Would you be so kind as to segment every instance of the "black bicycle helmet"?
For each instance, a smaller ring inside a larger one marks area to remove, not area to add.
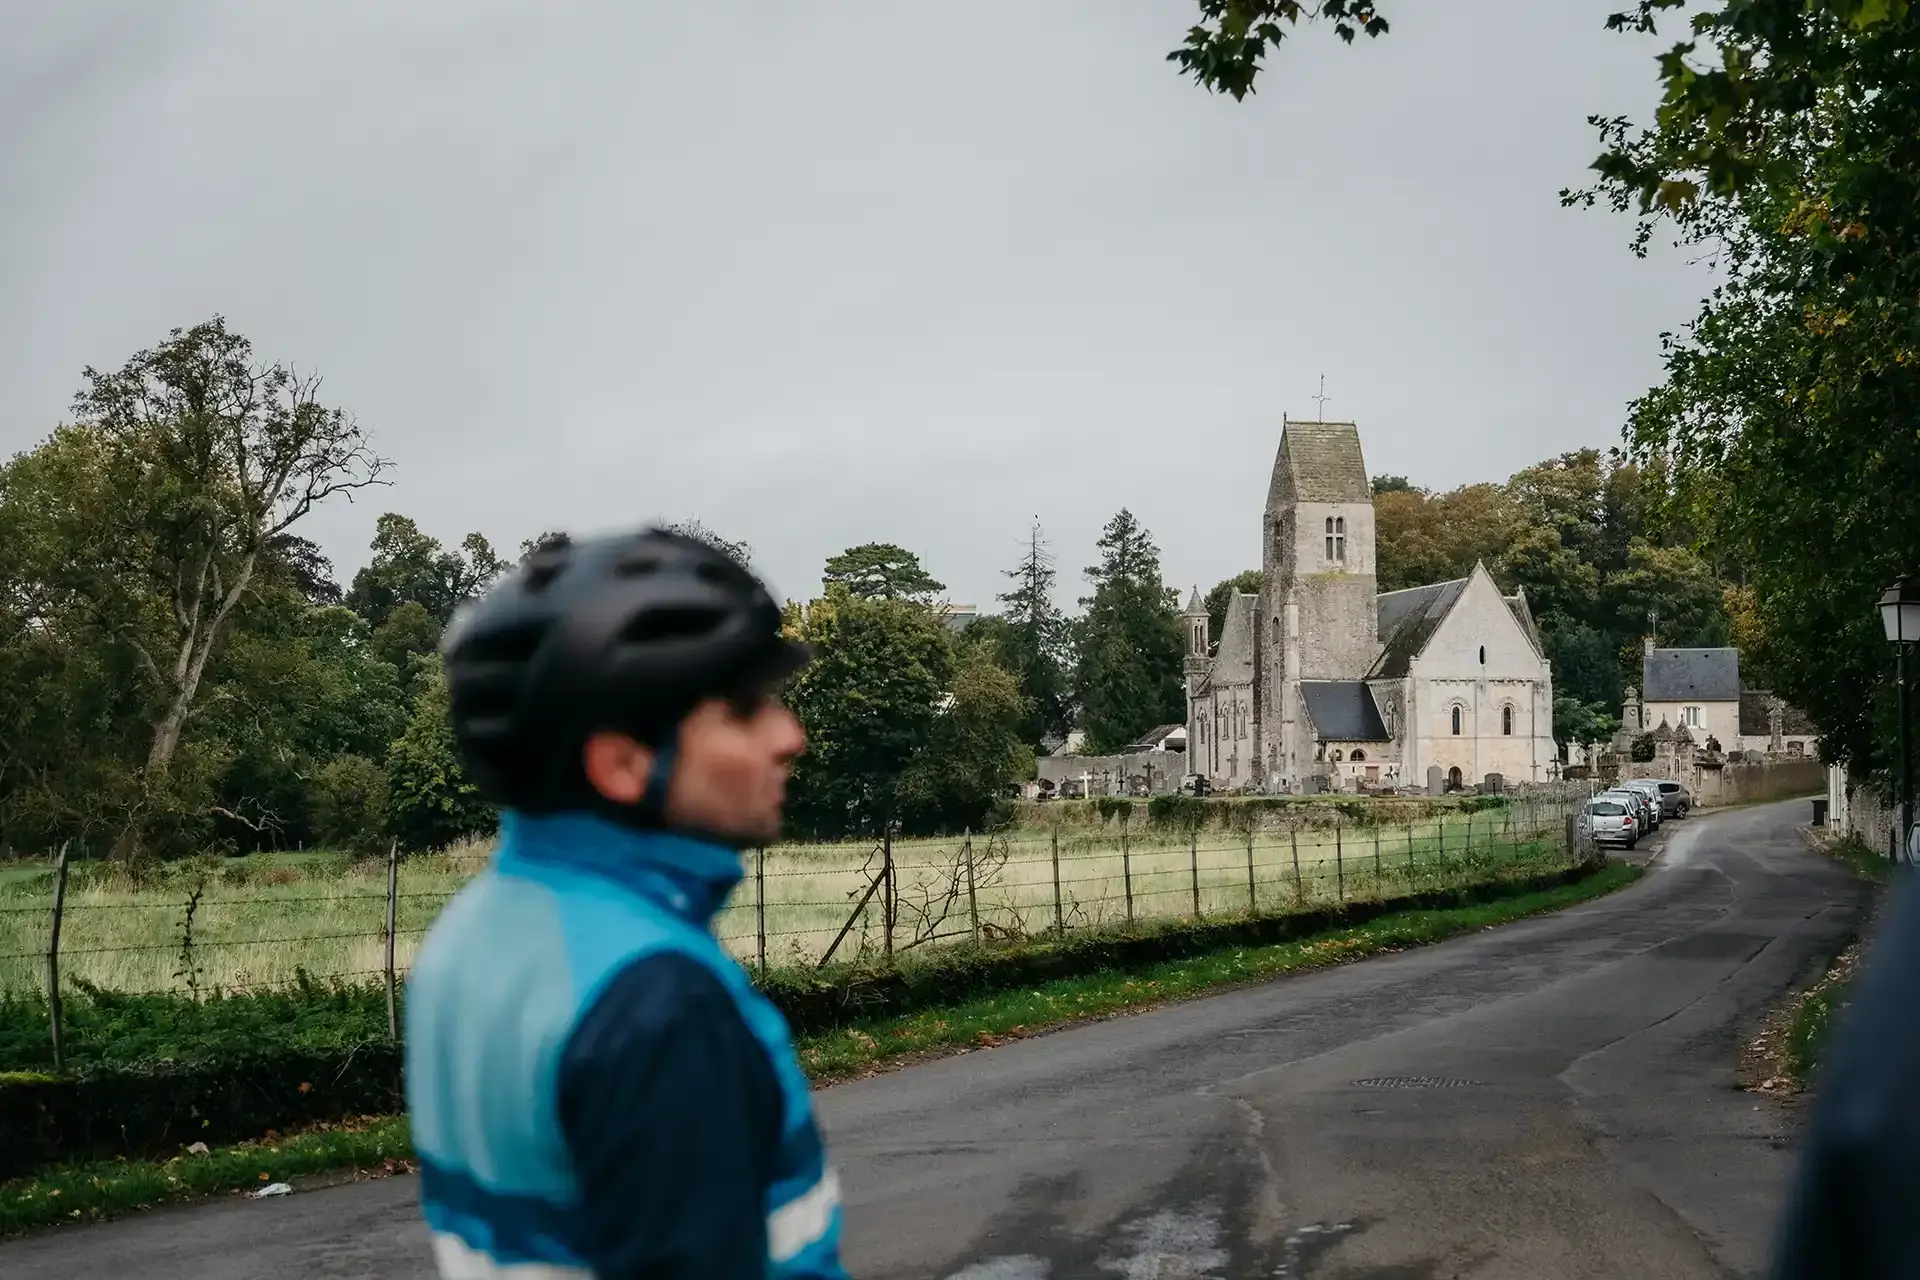
[[[704,699],[754,696],[768,691],[806,664],[807,649],[782,637],[780,609],[761,581],[729,556],[699,540],[659,529],[580,541],[551,537],[486,593],[458,609],[441,640],[455,740],[469,775],[491,801],[529,813],[598,806],[582,775],[581,749],[588,736],[603,729],[624,732],[661,750],[663,782],[680,721]],[[638,818],[657,823],[660,787],[651,787]]]

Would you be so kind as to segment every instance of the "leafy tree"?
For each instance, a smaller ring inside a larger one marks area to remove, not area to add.
[[[1214,585],[1204,597],[1204,603],[1209,615],[1209,635],[1216,643],[1222,634],[1227,610],[1235,593],[1257,594],[1264,584],[1264,574],[1260,569],[1246,570]]]
[[[466,775],[456,752],[445,678],[436,665],[416,703],[405,731],[391,746],[386,758],[388,830],[408,849],[436,850],[494,828],[498,814]]]
[[[750,566],[751,550],[747,543],[725,539],[695,517],[681,521],[668,523],[660,526],[669,531],[704,542],[725,554],[743,566]]]
[[[1027,704],[1014,677],[1000,665],[986,645],[963,646],[957,654],[947,698],[942,701],[925,748],[907,763],[901,778],[902,817],[907,830],[979,830],[987,826],[999,800],[1012,782],[1033,776],[1034,750],[1024,742],[1023,732],[1027,725]]]
[[[1660,60],[1664,94],[1651,126],[1636,131],[1625,118],[1597,120],[1605,147],[1594,190],[1566,193],[1569,202],[1607,201],[1642,216],[1637,251],[1664,225],[1685,245],[1711,246],[1724,279],[1687,330],[1666,341],[1664,380],[1632,408],[1631,438],[1639,459],[1671,468],[1670,508],[1718,563],[1738,566],[1763,664],[1780,692],[1807,711],[1822,731],[1822,753],[1870,776],[1890,760],[1891,653],[1877,633],[1873,601],[1889,579],[1920,564],[1920,438],[1887,425],[1912,422],[1920,411],[1920,366],[1913,337],[1920,327],[1920,120],[1911,55],[1920,42],[1920,10],[1902,0],[1718,0],[1692,13],[1685,38],[1669,45]],[[1649,33],[1678,0],[1641,0],[1611,25]]]
[[[997,660],[1013,677],[1025,705],[1018,731],[1019,741],[1034,745],[1049,737],[1064,737],[1071,726],[1073,708],[1067,669],[1068,627],[1053,598],[1057,572],[1038,521],[1031,526],[1026,548],[1018,564],[1004,573],[1014,584],[997,598],[1003,609],[999,617],[977,620],[964,634],[976,641],[989,644]]]
[[[405,600],[395,607],[372,633],[367,644],[372,656],[401,672],[408,671],[415,656],[435,652],[442,629],[441,623],[417,600]]]
[[[8,465],[2,501],[14,509],[12,522],[33,529],[16,564],[39,608],[60,614],[56,627],[84,645],[120,647],[133,656],[147,745],[114,851],[130,857],[167,817],[201,811],[205,797],[187,798],[168,783],[191,716],[196,714],[209,666],[242,604],[298,550],[285,540],[295,525],[327,498],[377,483],[385,463],[371,452],[361,429],[341,411],[318,402],[318,379],[256,361],[250,343],[217,318],[171,336],[111,373],[87,368],[71,424]],[[217,750],[210,748],[188,773],[203,777]]]
[[[851,548],[829,559],[825,565],[824,584],[829,593],[837,586],[861,598],[905,600],[929,603],[946,586],[934,579],[924,569],[917,555],[894,544],[870,543]]]
[[[807,609],[799,636],[814,647],[814,660],[796,679],[787,697],[807,734],[808,748],[796,763],[788,810],[790,823],[800,832],[823,837],[878,830],[900,818],[906,801],[901,789],[904,771],[931,739],[953,672],[953,654],[944,628],[929,608],[909,601],[857,595],[835,586],[825,600]]]
[[[1557,617],[1552,628],[1541,625],[1554,678],[1556,694],[1583,703],[1610,709],[1620,707],[1623,701],[1624,685],[1621,657],[1622,647],[1617,637],[1587,624]],[[1633,682],[1638,683],[1637,672]]]
[[[510,565],[496,554],[489,541],[478,532],[466,535],[457,551],[446,550],[438,540],[424,533],[411,518],[390,511],[377,519],[370,563],[355,574],[346,602],[378,630],[395,610],[410,600],[422,607],[438,627],[444,628],[458,605],[477,594]]]
[[[1388,33],[1388,23],[1370,0],[1197,0],[1202,20],[1188,31],[1183,46],[1167,55],[1187,75],[1210,90],[1241,99],[1252,92],[1267,51],[1278,46],[1300,20],[1318,17],[1330,20],[1338,37],[1349,44],[1360,31],[1373,38]]]
[[[326,846],[357,852],[378,851],[387,829],[387,779],[379,765],[362,756],[340,754],[319,769],[315,799],[317,841]]]
[[[1600,703],[1586,703],[1572,697],[1556,694],[1553,707],[1553,731],[1555,739],[1565,748],[1588,746],[1609,740],[1619,728],[1619,721]]]
[[[1607,579],[1606,592],[1623,630],[1640,635],[1653,634],[1663,643],[1684,647],[1725,644],[1728,630],[1725,608],[1725,586],[1698,555],[1684,547],[1660,547],[1641,540],[1630,547],[1627,567]]]
[[[1371,490],[1374,495],[1391,492],[1414,492],[1414,487],[1406,476],[1398,475],[1380,475],[1372,478]]]
[[[1090,750],[1097,754],[1117,750],[1157,725],[1183,720],[1186,710],[1181,666],[1185,649],[1175,592],[1162,579],[1157,546],[1129,510],[1122,510],[1108,522],[1098,543],[1102,561],[1085,571],[1094,591],[1080,602],[1086,611],[1077,628],[1076,687]]]

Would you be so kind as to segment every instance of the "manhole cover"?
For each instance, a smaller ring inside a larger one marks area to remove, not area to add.
[[[1353,1082],[1357,1087],[1383,1089],[1437,1089],[1471,1087],[1479,1083],[1470,1080],[1424,1076],[1399,1076],[1361,1079]]]

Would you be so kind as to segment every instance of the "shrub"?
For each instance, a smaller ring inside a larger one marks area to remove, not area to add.
[[[1185,830],[1197,829],[1205,823],[1210,811],[1209,802],[1204,798],[1175,793],[1153,796],[1147,806],[1149,821],[1155,824]]]
[[[349,754],[336,757],[319,770],[314,799],[317,838],[325,845],[357,852],[379,849],[387,825],[388,787],[386,775],[376,763],[363,757]]]

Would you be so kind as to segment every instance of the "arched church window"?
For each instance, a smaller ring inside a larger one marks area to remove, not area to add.
[[[1355,748],[1351,753],[1350,760],[1354,762],[1364,762],[1366,758],[1364,750]]]
[[[1453,736],[1460,736],[1462,732],[1463,721],[1462,710],[1460,706],[1456,705],[1451,708],[1451,731]]]
[[[1513,733],[1514,721],[1514,708],[1510,703],[1502,707],[1502,734],[1510,737]]]

